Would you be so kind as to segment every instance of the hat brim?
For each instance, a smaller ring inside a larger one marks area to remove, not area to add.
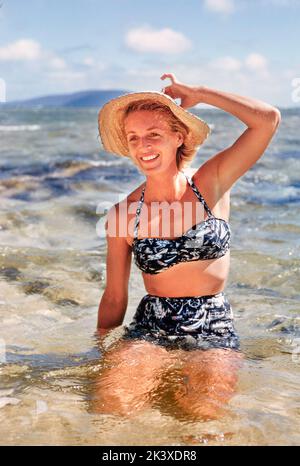
[[[104,150],[122,156],[129,156],[129,152],[125,135],[122,128],[122,122],[125,109],[127,105],[135,101],[149,99],[167,105],[176,117],[177,117],[188,127],[190,143],[196,147],[200,146],[210,134],[211,130],[208,124],[202,119],[184,109],[179,105],[169,96],[161,92],[153,91],[146,91],[131,93],[122,95],[116,98],[112,99],[103,106],[99,112],[98,117],[98,123],[99,133]]]

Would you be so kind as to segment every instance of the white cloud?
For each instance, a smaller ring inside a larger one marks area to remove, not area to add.
[[[246,57],[245,62],[246,68],[256,71],[266,71],[267,69],[267,59],[262,55],[258,53],[251,53]]]
[[[50,51],[43,49],[41,45],[36,41],[32,39],[19,39],[0,48],[0,61],[29,62],[35,62],[41,65],[51,69],[58,70],[66,69],[67,65],[65,61],[54,53]]]
[[[223,71],[227,71],[231,72],[240,70],[242,66],[242,62],[234,58],[229,56],[225,56],[217,59],[209,63],[210,67],[219,69]]]
[[[209,10],[218,13],[225,13],[227,14],[232,13],[235,11],[235,7],[234,0],[205,0],[204,2],[204,6]]]
[[[27,97],[50,94],[54,92],[73,92],[85,89],[125,89],[129,91],[158,90],[171,83],[169,79],[161,80],[160,76],[164,73],[174,73],[179,80],[190,85],[201,85],[263,100],[277,106],[283,105],[290,106],[296,105],[292,102],[290,95],[293,89],[290,79],[300,76],[300,72],[291,67],[275,69],[265,56],[254,51],[247,55],[237,57],[228,54],[205,62],[195,60],[185,63],[181,60],[172,60],[173,64],[166,65],[164,59],[158,59],[153,63],[145,62],[139,65],[133,66],[111,63],[105,63],[95,58],[93,63],[92,56],[88,55],[77,64],[70,67],[63,68],[63,64],[58,61],[55,68],[51,62],[52,55],[48,51],[48,66],[44,59],[34,63],[34,73],[32,73],[32,63],[26,64],[25,71],[35,78],[25,90],[23,84],[18,88],[13,89],[14,95],[11,99],[22,98]],[[210,105],[200,103],[199,108],[211,108]],[[85,61],[87,67],[82,67]],[[26,76],[22,73],[22,80]]]
[[[66,62],[62,59],[60,57],[54,56],[53,57],[49,59],[48,65],[50,68],[55,69],[62,70],[67,68]]]
[[[298,77],[299,79],[300,77],[300,69],[298,70],[290,68],[287,69],[283,71],[283,76],[287,78],[287,79],[291,79],[291,80]]]
[[[252,78],[255,74],[266,78],[269,74],[268,67],[268,62],[266,58],[262,55],[254,52],[247,55],[244,60],[239,60],[235,58],[230,56],[226,56],[220,57],[209,62],[207,68],[213,71],[215,69],[221,72],[222,74],[227,73],[245,72],[252,71]]]
[[[41,56],[42,53],[40,44],[34,40],[28,39],[21,39],[6,45],[0,48],[0,61],[27,61],[38,60]]]
[[[66,92],[69,93],[87,89],[91,87],[89,84],[86,73],[78,71],[72,70],[53,71],[49,72],[46,76],[47,83],[47,87],[54,90],[58,93],[62,93]],[[43,92],[44,95],[52,93],[50,92]]]
[[[243,61],[240,69],[234,71],[220,69],[218,74],[213,66],[209,63],[200,66],[196,64],[195,65],[177,64],[170,70],[179,80],[191,85],[201,86],[201,85],[229,92],[247,96],[263,100],[273,105],[281,105],[287,100],[286,89],[286,81],[281,72],[272,73],[265,75],[261,72],[257,72],[249,73]],[[199,109],[206,107],[211,108],[208,104],[199,103]],[[166,70],[157,70],[162,74]],[[169,85],[165,81],[163,85]],[[144,85],[141,83],[140,88]],[[220,57],[220,62],[223,60]],[[188,81],[186,78],[188,75]]]
[[[49,73],[48,76],[51,79],[70,81],[76,81],[84,79],[87,75],[83,72],[74,71],[70,70],[66,70],[64,71],[54,71]]]
[[[170,79],[161,80],[160,76],[165,73],[174,73],[179,80],[189,85],[205,86],[255,98],[263,100],[273,105],[282,106],[294,105],[287,90],[292,89],[290,76],[300,76],[293,69],[275,69],[265,56],[256,52],[237,58],[233,56],[221,56],[213,60],[202,63],[193,62],[185,63],[178,61],[167,67],[163,64],[150,65],[146,64],[126,69],[120,74],[111,75],[108,68],[105,74],[105,82],[108,87],[129,89],[133,91],[152,90],[160,90],[162,86],[170,85]],[[208,104],[199,103],[199,108],[212,108]]]
[[[174,54],[181,53],[191,48],[191,42],[181,33],[168,28],[156,30],[148,26],[145,26],[130,30],[127,34],[125,40],[128,47],[139,52],[151,52],[167,54]]]
[[[94,66],[96,64],[94,58],[92,57],[85,57],[82,62],[84,65],[89,66]]]

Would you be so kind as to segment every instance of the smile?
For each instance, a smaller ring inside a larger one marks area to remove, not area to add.
[[[150,155],[141,157],[141,160],[146,161],[148,161],[156,159],[159,157],[159,154],[152,154]]]

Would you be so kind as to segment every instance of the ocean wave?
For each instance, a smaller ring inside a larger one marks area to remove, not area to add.
[[[121,158],[121,160],[109,161],[104,160],[98,161],[89,161],[89,164],[96,167],[109,166],[107,167],[111,166],[122,165],[124,164],[124,162]]]
[[[35,131],[40,130],[41,126],[39,125],[35,125],[31,124],[33,125],[0,125],[0,131],[8,132],[11,131]]]

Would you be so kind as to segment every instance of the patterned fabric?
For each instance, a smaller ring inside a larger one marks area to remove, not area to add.
[[[144,339],[170,348],[177,347],[188,350],[198,348],[207,349],[212,347],[238,349],[240,345],[238,336],[233,323],[233,312],[230,304],[223,291],[214,295],[187,297],[161,297],[148,294],[143,297],[140,302],[131,323],[124,326],[125,330],[123,338],[128,339]]]
[[[146,186],[143,189],[136,213],[134,232],[134,238],[132,246],[134,257],[134,261],[138,268],[144,273],[155,274],[162,272],[170,267],[182,262],[220,258],[225,255],[230,247],[230,242],[231,232],[229,224],[223,219],[217,218],[213,215],[206,202],[191,179],[185,174],[188,182],[198,198],[203,205],[208,215],[206,220],[195,225],[179,238],[172,239],[152,238],[144,238],[138,239],[138,227],[140,220],[140,216],[142,205],[144,201],[144,194]]]

